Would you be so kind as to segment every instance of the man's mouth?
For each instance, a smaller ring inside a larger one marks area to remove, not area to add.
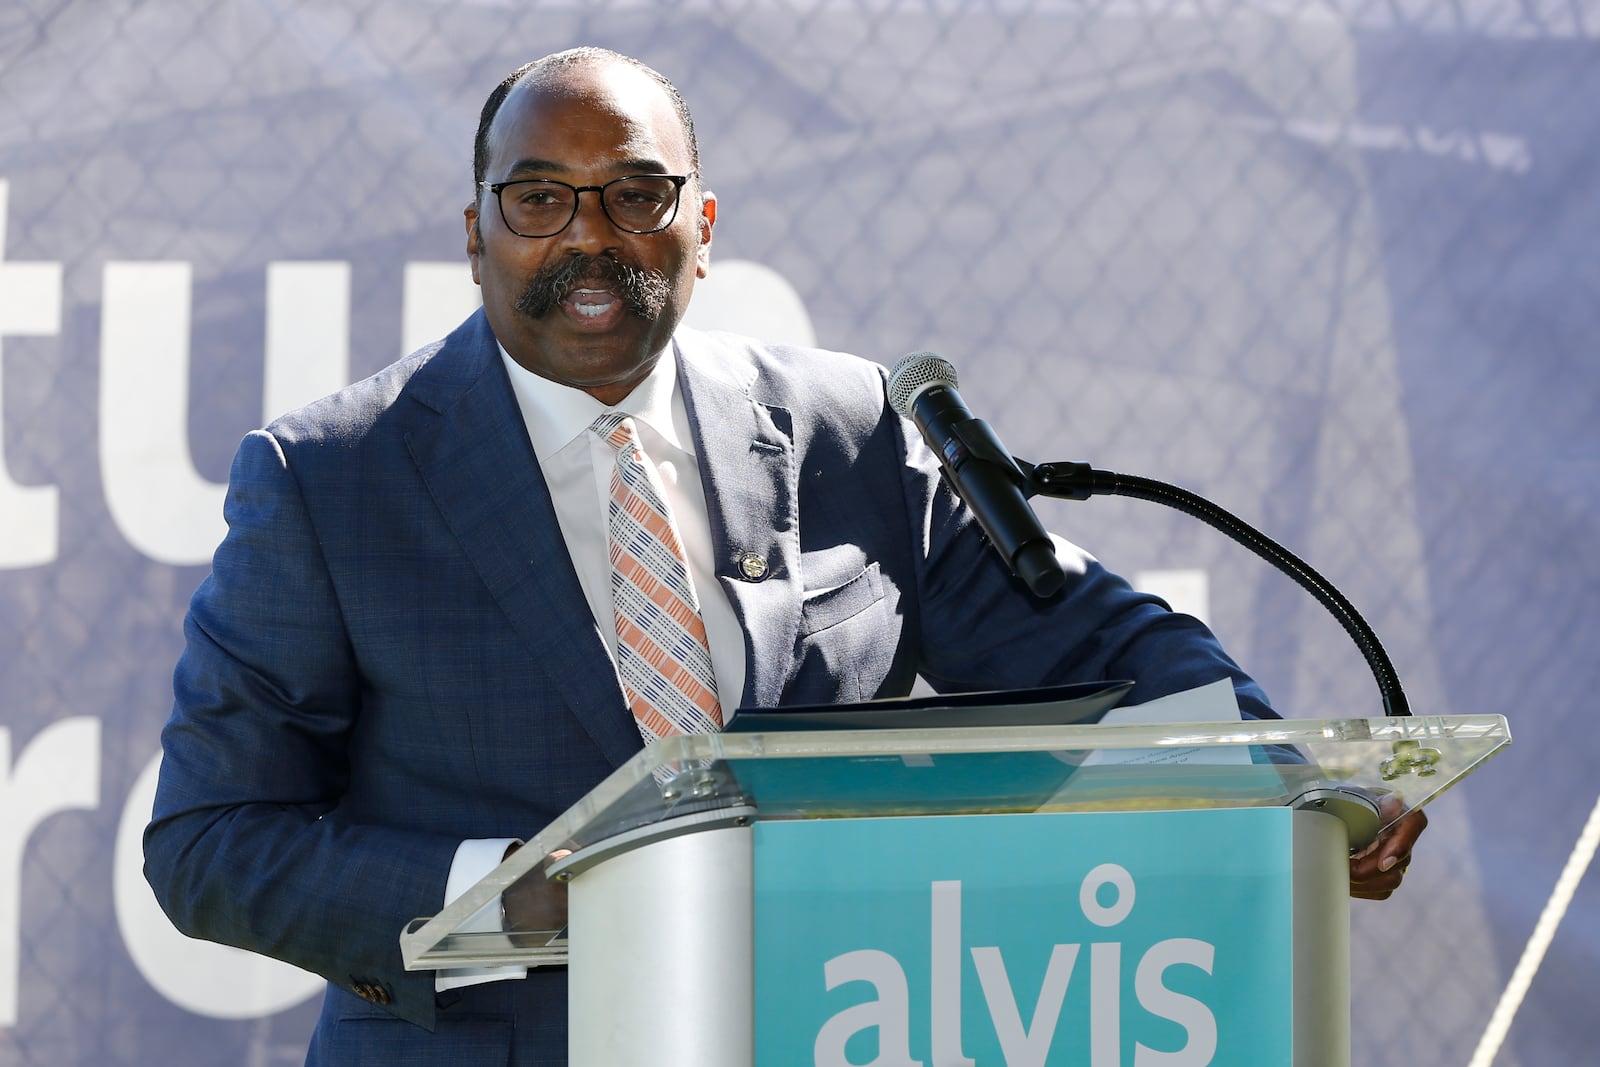
[[[663,272],[633,266],[606,256],[573,255],[541,270],[531,278],[514,306],[518,311],[533,318],[539,318],[560,307],[577,323],[593,323],[596,328],[621,320],[627,314],[652,322],[665,311],[671,284]]]
[[[578,315],[587,318],[597,318],[606,313],[619,298],[611,290],[587,288],[574,288],[567,294],[566,301]]]

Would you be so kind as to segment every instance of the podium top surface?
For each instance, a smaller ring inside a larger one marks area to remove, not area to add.
[[[551,852],[592,850],[603,843],[650,838],[656,826],[755,820],[997,813],[1166,810],[1266,806],[1352,806],[1373,811],[1371,833],[1431,801],[1511,742],[1503,715],[1468,715],[1401,718],[1004,726],[786,731],[687,735],[660,740],[638,753],[474,887],[434,917],[412,923],[401,938],[408,967],[438,966],[433,951],[508,886],[532,872]]]
[[[702,734],[662,739],[642,751],[533,838],[538,852],[578,850],[642,826],[712,808],[737,806],[754,809],[759,819],[1192,808],[1290,805],[1309,790],[1336,788],[1399,799],[1402,813],[1422,806],[1510,743],[1509,729],[1502,715],[1330,720],[1236,720],[1220,723],[1165,723]]]

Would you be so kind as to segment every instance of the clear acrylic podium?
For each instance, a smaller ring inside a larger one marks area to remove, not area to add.
[[[1454,785],[1511,741],[1501,715],[1369,719],[1238,721],[1210,723],[822,730],[682,736],[655,743],[629,761],[468,892],[431,918],[414,920],[399,937],[406,968],[424,970],[512,964],[569,966],[571,1061],[575,1066],[640,1064],[715,1067],[812,1063],[812,1048],[763,1048],[752,992],[756,964],[753,841],[759,824],[816,821],[825,829],[862,819],[935,820],[949,816],[1012,815],[1044,826],[1049,816],[1141,813],[1152,822],[1160,813],[1288,809],[1287,865],[1293,870],[1285,910],[1292,915],[1292,1063],[1333,1067],[1349,1063],[1349,922],[1347,856],[1391,823]],[[567,932],[499,929],[499,895],[523,877],[554,877],[570,884]],[[1062,899],[1078,900],[1076,882],[1058,886]],[[551,853],[571,853],[546,867]]]

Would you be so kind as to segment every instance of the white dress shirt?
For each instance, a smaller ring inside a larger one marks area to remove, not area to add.
[[[740,704],[746,669],[744,633],[715,574],[707,507],[672,348],[661,354],[650,374],[620,403],[607,407],[585,392],[541,377],[518,365],[502,347],[500,352],[550,495],[560,529],[596,626],[615,663],[617,643],[612,603],[607,518],[615,450],[587,428],[604,412],[619,411],[634,417],[645,453],[658,471],[689,562],[689,575],[703,616],[724,722]],[[458,849],[448,878],[445,903],[449,903],[499,864],[511,839],[466,840]],[[523,967],[498,967],[442,972],[435,977],[438,990],[526,975]],[[496,907],[480,913],[462,929],[499,930]]]
[[[615,661],[617,642],[612,603],[607,517],[615,450],[587,428],[602,414],[615,411],[631,415],[639,429],[642,448],[659,473],[688,559],[690,576],[705,624],[718,693],[725,719],[738,707],[745,678],[744,635],[713,569],[708,512],[672,350],[663,353],[650,374],[620,403],[607,407],[585,392],[536,376],[501,351],[536,456],[549,489],[559,525],[595,622]]]

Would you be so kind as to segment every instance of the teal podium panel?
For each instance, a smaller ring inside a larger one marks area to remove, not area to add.
[[[975,1064],[1099,1067],[1139,1064],[1293,1063],[1294,849],[1290,810],[1262,808],[1198,811],[877,818],[759,823],[754,828],[754,1035],[757,1067],[811,1063],[819,1067],[952,1067]]]

